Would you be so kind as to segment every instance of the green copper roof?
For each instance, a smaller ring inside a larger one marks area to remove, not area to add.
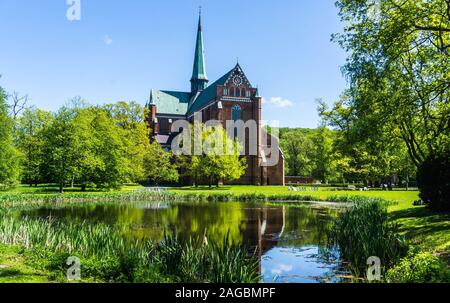
[[[203,42],[203,38],[201,22],[201,14],[199,17],[198,30],[196,44],[194,63],[192,78],[192,80],[200,79],[203,80],[207,80],[205,61],[204,50]]]
[[[220,86],[225,84],[225,83],[228,79],[235,69],[234,67],[232,70],[227,73],[215,82],[202,91],[194,101],[188,111],[188,115],[195,112],[199,110],[205,105],[209,102],[216,97],[217,86]]]
[[[160,91],[154,90],[156,91],[152,91],[151,96],[150,104],[155,104],[157,107],[157,114],[185,115],[187,111],[190,98],[190,93],[185,92],[167,91]]]

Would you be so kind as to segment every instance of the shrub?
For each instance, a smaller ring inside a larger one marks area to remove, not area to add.
[[[330,235],[330,245],[336,245],[340,248],[341,257],[344,261],[349,262],[349,267],[354,274],[359,275],[364,271],[367,259],[371,256],[376,256],[380,258],[383,266],[388,267],[395,263],[398,259],[406,254],[407,250],[407,246],[404,239],[397,234],[397,227],[388,221],[387,204],[377,199],[366,199],[365,201],[360,199],[354,206],[342,213],[335,219]]]
[[[445,263],[440,260],[439,258],[428,253],[421,253],[417,254],[410,254],[404,258],[395,266],[387,271],[385,279],[390,283],[446,283],[450,282],[450,272]]]
[[[448,150],[429,157],[420,165],[417,174],[418,186],[420,190],[420,197],[430,208],[439,211],[450,211],[450,149],[446,149]]]

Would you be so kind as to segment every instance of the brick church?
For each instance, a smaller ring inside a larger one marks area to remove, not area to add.
[[[284,185],[284,157],[280,149],[276,148],[276,157],[280,159],[273,165],[265,165],[275,155],[271,155],[272,142],[278,142],[276,138],[266,133],[261,124],[262,99],[258,93],[258,89],[253,87],[250,83],[239,64],[226,73],[216,81],[210,84],[206,72],[201,16],[199,18],[194,61],[190,92],[186,92],[162,90],[152,90],[150,94],[149,106],[149,126],[152,130],[151,139],[162,145],[165,150],[170,150],[172,141],[178,133],[171,133],[172,122],[179,120],[185,120],[192,122],[195,114],[201,114],[203,122],[214,119],[222,122],[225,129],[226,120],[241,120],[245,122],[251,120],[256,121],[258,131],[256,143],[257,155],[248,153],[249,148],[248,144],[255,144],[255,140],[250,143],[247,135],[245,139],[247,167],[245,174],[239,179],[228,184],[255,185]]]

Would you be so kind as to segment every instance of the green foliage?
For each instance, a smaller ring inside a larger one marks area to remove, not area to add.
[[[450,4],[445,0],[428,1],[424,0],[380,0],[379,12],[377,12],[372,1],[339,0],[337,3],[342,21],[346,23],[344,32],[333,37],[350,55],[343,70],[350,83],[349,87],[330,112],[321,107],[321,112],[327,123],[343,131],[344,141],[351,147],[359,148],[359,152],[355,151],[356,156],[360,154],[368,159],[367,163],[379,163],[371,167],[385,168],[394,172],[396,156],[403,158],[405,154],[417,168],[430,155],[449,145],[450,140],[448,118],[450,114],[449,94],[450,48]],[[364,156],[364,151],[368,152],[367,157]]]
[[[173,156],[171,152],[165,152],[159,143],[153,142],[148,148],[144,157],[144,168],[146,179],[156,184],[160,184],[162,182],[177,182],[179,178],[177,167],[172,160]]]
[[[313,141],[309,136],[304,134],[301,131],[291,130],[292,131],[282,132],[280,138],[280,143],[281,149],[285,152],[286,160],[287,175],[294,176],[311,176],[315,164],[314,160]]]
[[[420,191],[420,197],[431,209],[439,211],[450,211],[450,149],[446,149],[448,151],[437,154],[430,155],[420,166],[418,172],[418,184]]]
[[[400,262],[386,272],[385,279],[388,283],[450,283],[450,271],[446,264],[437,257],[427,253],[410,253],[407,257],[403,258]]]
[[[202,181],[206,181],[208,185],[218,184],[220,180],[229,181],[238,179],[244,174],[247,167],[246,159],[240,155],[242,147],[237,140],[233,141],[228,135],[225,129],[221,126],[208,127],[202,124],[192,127],[191,136],[191,144],[184,142],[191,151],[191,156],[179,156],[180,165],[184,168],[186,175],[194,179],[197,184]],[[201,153],[196,152],[196,146],[203,146]]]
[[[19,162],[20,156],[13,144],[13,121],[8,115],[8,107],[6,103],[6,94],[0,86],[0,190],[4,190],[17,185],[19,179],[20,169]]]
[[[26,109],[18,120],[16,140],[18,148],[19,148],[23,155],[22,164],[23,171],[22,176],[22,182],[31,185],[36,185],[45,181],[46,170],[45,163],[46,156],[45,149],[46,142],[45,133],[46,129],[51,125],[53,118],[50,112],[38,109]]]
[[[67,267],[65,262],[69,256],[79,256],[82,266],[82,277],[84,281],[123,282],[223,282],[246,283],[257,282],[259,278],[257,271],[257,260],[247,256],[240,247],[224,247],[213,243],[202,246],[191,240],[185,242],[172,237],[166,237],[162,243],[158,244],[142,240],[131,240],[124,237],[121,226],[112,227],[101,224],[67,224],[45,220],[17,219],[9,217],[1,217],[0,224],[0,243],[18,245],[26,248],[31,264],[39,268],[52,272],[53,279],[64,281]]]
[[[200,282],[221,283],[253,283],[259,281],[258,268],[258,260],[248,255],[243,248],[229,244],[228,236],[220,243],[214,242],[201,245],[195,243],[192,239],[187,241],[181,241],[174,236],[166,237],[156,252],[156,259],[163,274],[171,276],[174,281],[186,283]]]
[[[376,256],[380,258],[383,266],[387,269],[394,264],[398,259],[406,254],[407,250],[407,246],[404,240],[399,236],[396,225],[389,222],[386,204],[381,201],[374,199],[363,199],[348,210],[339,215],[335,222],[330,235],[330,244],[339,246],[341,256],[345,261],[349,262],[351,270],[357,275],[361,274],[366,266],[367,259],[371,256]]]
[[[119,102],[115,104],[110,104],[103,107],[107,112],[109,116],[114,122],[117,127],[117,134],[120,139],[121,149],[120,160],[123,170],[123,182],[134,182],[147,181],[147,177],[144,165],[145,158],[151,148],[149,140],[149,130],[145,121],[145,117],[146,113],[144,108],[137,103],[133,101],[128,103],[124,102]]]
[[[22,163],[24,173],[22,177],[23,181],[31,185],[37,185],[44,182],[58,184],[61,192],[69,185],[79,184],[84,191],[89,187],[109,189],[118,189],[123,183],[146,181],[150,178],[167,181],[177,180],[178,175],[174,167],[170,162],[170,156],[163,153],[162,149],[149,143],[149,131],[144,120],[145,115],[144,108],[135,102],[111,104],[102,107],[90,106],[80,99],[76,97],[70,104],[62,107],[58,112],[53,115],[42,110],[27,109],[19,118],[18,123],[16,141],[18,146],[24,155]],[[0,165],[6,165],[9,161],[1,160]],[[15,158],[10,156],[9,162]]]

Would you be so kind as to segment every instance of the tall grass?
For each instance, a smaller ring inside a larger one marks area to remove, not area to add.
[[[33,264],[51,271],[58,279],[63,280],[67,267],[65,263],[68,256],[78,256],[82,261],[83,278],[88,281],[92,279],[107,282],[243,282],[249,283],[258,281],[258,261],[247,254],[245,249],[235,246],[226,246],[213,243],[206,245],[199,245],[197,240],[182,241],[173,236],[165,236],[161,243],[155,243],[145,240],[129,240],[125,238],[121,226],[113,227],[102,224],[91,225],[86,223],[76,224],[56,222],[49,220],[22,219],[18,220],[0,215],[0,243],[22,246],[27,250]]]
[[[407,253],[407,246],[405,240],[398,234],[396,225],[388,221],[387,204],[378,199],[371,199],[365,198],[343,212],[336,218],[329,236],[330,245],[337,245],[340,250],[341,256],[349,265],[354,274],[359,276],[363,273],[366,266],[367,259],[372,256],[380,257],[383,267],[388,268],[393,265],[396,261]]]
[[[324,201],[329,202],[344,202],[355,203],[367,199],[367,197],[352,195],[334,195],[323,197],[314,195],[302,194],[284,194],[248,193],[222,193],[218,192],[204,193],[195,193],[189,192],[185,193],[168,191],[160,192],[149,191],[139,190],[141,191],[97,193],[77,193],[55,194],[30,194],[4,193],[0,194],[0,208],[11,208],[20,206],[46,204],[65,204],[89,202],[90,203],[113,202],[159,201],[185,201],[208,202],[210,201],[219,202],[316,202]],[[382,199],[377,199],[381,201],[387,201]]]

